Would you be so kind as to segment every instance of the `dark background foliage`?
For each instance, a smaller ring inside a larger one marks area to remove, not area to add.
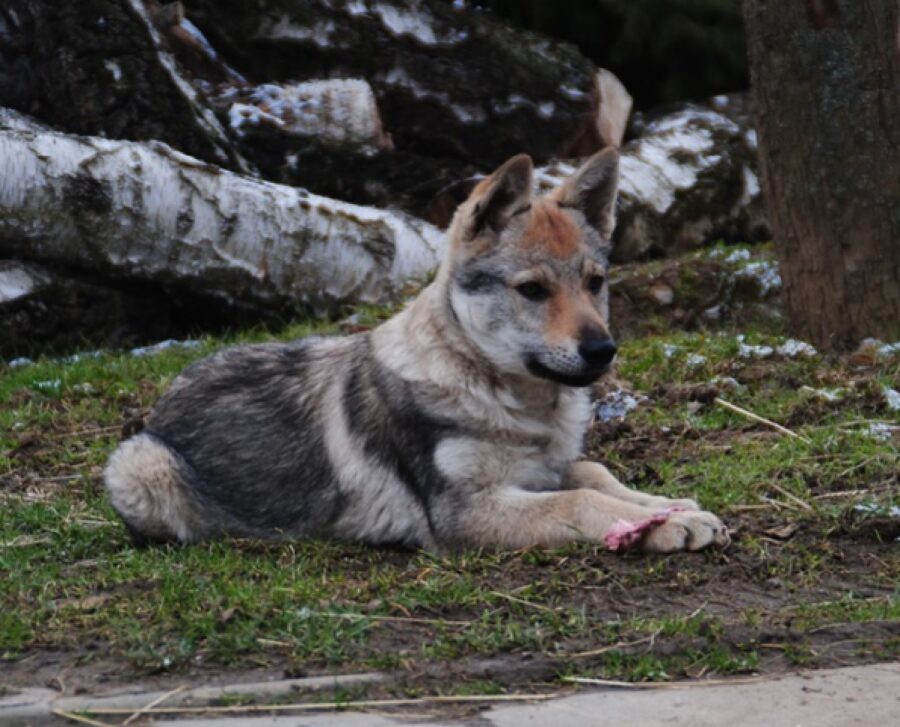
[[[614,70],[634,96],[638,109],[748,88],[746,48],[739,0],[474,0],[473,5],[484,8],[518,26],[571,42],[599,65]]]

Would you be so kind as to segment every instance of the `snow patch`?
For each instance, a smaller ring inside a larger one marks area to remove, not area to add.
[[[690,353],[685,360],[685,362],[688,367],[695,368],[699,367],[703,365],[707,362],[707,357],[700,354],[694,353]]]
[[[242,103],[235,103],[230,108],[228,112],[229,124],[238,136],[244,136],[247,132],[247,127],[258,127],[264,124],[269,124],[278,128],[283,128],[284,124],[282,120],[277,117],[262,110],[256,106]]]
[[[602,422],[607,422],[624,419],[627,413],[637,408],[646,397],[637,398],[623,390],[619,389],[608,393],[597,401],[595,405],[595,415],[596,419]]]
[[[573,101],[581,101],[588,95],[582,90],[576,87],[564,86],[559,89],[562,96]]]
[[[10,360],[8,364],[9,368],[17,368],[31,365],[35,362],[31,359],[26,357],[21,357]]]
[[[395,67],[381,77],[382,82],[390,85],[406,89],[418,99],[432,99],[449,108],[459,121],[464,124],[481,123],[487,120],[487,114],[483,108],[476,104],[461,105],[452,103],[450,96],[446,93],[424,87],[416,81],[401,67]]]
[[[87,352],[75,353],[58,360],[64,363],[77,363],[83,360],[98,359],[104,354],[100,351],[89,351]]]
[[[556,110],[555,102],[550,101],[546,101],[538,104],[537,108],[537,112],[540,117],[546,119],[552,118]]]
[[[745,165],[742,169],[744,186],[744,198],[748,202],[759,195],[761,191],[758,178],[754,171],[749,166]]]
[[[793,359],[798,357],[805,358],[811,358],[818,355],[818,351],[811,345],[803,341],[795,339],[787,339],[781,346],[777,347],[777,353],[784,357]]]
[[[577,170],[574,165],[564,162],[556,161],[545,167],[540,167],[534,170],[534,180],[535,194],[542,195],[547,193],[561,184],[573,174]]]
[[[0,303],[7,303],[30,295],[38,286],[38,281],[25,270],[19,267],[13,267],[8,269],[0,269]]]
[[[474,104],[468,104],[464,105],[458,104],[451,104],[450,110],[462,124],[479,124],[487,121],[487,115],[483,108]]]
[[[461,42],[468,38],[468,33],[464,30],[456,31],[450,34],[439,37],[435,28],[434,19],[424,6],[414,5],[410,8],[405,8],[389,4],[378,3],[371,9],[380,19],[383,26],[392,34],[396,36],[409,36],[414,38],[421,44],[430,46],[441,45],[449,45]]]
[[[744,335],[742,334],[737,336],[739,347],[738,353],[739,357],[747,359],[756,358],[761,359],[773,357],[775,351],[773,347],[765,345],[752,345],[744,343]]]
[[[890,441],[895,431],[900,430],[900,426],[892,425],[879,422],[874,422],[869,424],[864,431],[874,439],[881,441]]]
[[[647,124],[644,136],[628,144],[628,153],[621,158],[621,178],[620,187],[623,195],[648,203],[658,214],[664,214],[674,202],[677,192],[692,186],[700,174],[721,162],[721,156],[714,152],[713,130],[736,136],[740,131],[739,127],[726,117],[711,110],[691,108]]]
[[[414,10],[403,9],[392,5],[378,4],[372,9],[380,18],[383,25],[395,36],[409,35],[426,45],[435,45],[439,42],[434,31],[432,19],[429,14],[419,7]]]
[[[335,31],[335,24],[329,20],[321,20],[310,26],[298,25],[293,22],[290,16],[283,15],[275,21],[269,20],[262,24],[257,33],[257,37],[273,40],[288,40],[305,42],[310,41],[323,48],[331,47],[332,36]]]
[[[229,123],[236,133],[243,136],[250,128],[268,125],[289,134],[320,139],[339,144],[357,144],[375,149],[389,147],[390,143],[383,132],[374,92],[364,79],[330,79],[326,80],[284,84],[267,83],[253,88],[251,92],[232,104],[229,110]],[[234,94],[231,88],[222,95],[224,99],[232,98]]]
[[[894,389],[884,386],[882,391],[887,407],[894,411],[900,411],[900,392]]]
[[[109,71],[113,79],[114,83],[118,83],[122,77],[122,72],[121,68],[118,63],[112,60],[106,59],[104,63],[105,68]]]
[[[519,94],[511,94],[504,100],[499,100],[494,104],[495,111],[501,114],[508,114],[520,109],[527,108],[532,108],[534,105],[531,100]]]
[[[369,11],[365,3],[360,0],[350,0],[344,5],[344,10],[349,14],[353,16],[358,16],[368,14]]]
[[[782,281],[777,264],[773,261],[764,260],[750,263],[738,271],[736,275],[739,277],[755,281],[759,288],[762,296],[767,296],[772,292],[780,289],[782,285]]]
[[[178,348],[193,349],[202,346],[201,342],[196,340],[187,340],[181,341],[173,339],[167,339],[154,344],[135,348],[130,351],[131,356],[142,357],[155,354],[169,349]]]
[[[900,518],[900,506],[893,505],[889,507],[873,502],[859,503],[853,507],[854,511],[866,514],[872,514],[882,516],[887,516],[895,518]]]
[[[731,252],[723,261],[727,263],[735,263],[743,261],[750,261],[750,252],[746,249],[739,249]]]
[[[805,385],[801,387],[800,391],[808,397],[821,400],[829,403],[833,403],[842,400],[845,394],[845,390],[840,388],[815,388]]]
[[[662,344],[661,347],[663,354],[665,358],[670,359],[677,353],[681,350],[680,346],[673,344]]]
[[[884,343],[878,339],[872,338],[866,338],[858,345],[858,352],[870,352],[879,357],[889,357],[900,354],[900,342],[890,343]]]

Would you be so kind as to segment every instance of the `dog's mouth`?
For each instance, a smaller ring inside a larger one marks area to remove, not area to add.
[[[552,369],[544,365],[534,357],[529,357],[526,361],[526,366],[528,370],[532,375],[561,384],[572,387],[585,387],[592,384],[610,369],[608,365],[597,368],[593,368],[581,373],[575,374],[567,374]]]

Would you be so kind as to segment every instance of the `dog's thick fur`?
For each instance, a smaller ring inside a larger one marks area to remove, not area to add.
[[[445,258],[435,280],[402,312],[371,332],[351,336],[231,348],[194,364],[177,379],[150,415],[145,430],[122,444],[111,457],[104,477],[113,505],[137,538],[188,542],[225,535],[271,538],[323,537],[431,548],[552,546],[575,540],[600,541],[618,520],[638,521],[665,507],[683,507],[643,539],[645,550],[668,552],[728,543],[727,531],[719,519],[688,500],[673,501],[628,490],[601,465],[577,460],[591,415],[588,386],[607,369],[616,353],[603,316],[607,245],[612,231],[618,172],[618,155],[610,148],[592,157],[573,177],[547,197],[532,200],[532,165],[528,156],[516,156],[479,184],[453,217]]]

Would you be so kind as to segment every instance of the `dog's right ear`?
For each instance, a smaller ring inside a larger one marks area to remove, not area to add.
[[[471,240],[486,230],[500,232],[514,215],[528,208],[531,203],[533,164],[529,155],[521,154],[510,159],[475,187],[466,204],[468,219],[465,224],[466,237]]]

